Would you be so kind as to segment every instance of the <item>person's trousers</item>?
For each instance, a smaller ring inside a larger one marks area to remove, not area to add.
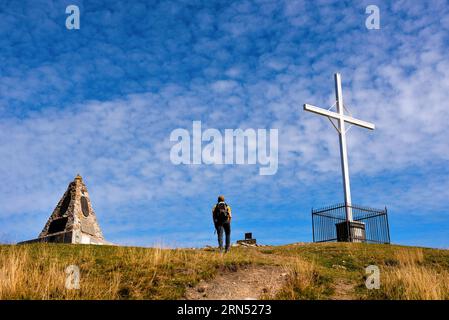
[[[226,241],[226,245],[225,249],[228,250],[229,250],[230,246],[230,236],[231,230],[230,223],[228,222],[222,224],[218,224],[215,226],[217,231],[219,248],[222,249],[223,247],[223,232],[225,233]]]

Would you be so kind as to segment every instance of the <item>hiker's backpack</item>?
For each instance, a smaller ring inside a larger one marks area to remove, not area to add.
[[[216,205],[214,214],[216,218],[218,223],[223,223],[227,221],[228,221],[229,216],[228,205],[224,202],[220,202]]]

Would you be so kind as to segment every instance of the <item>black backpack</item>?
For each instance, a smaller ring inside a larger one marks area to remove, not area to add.
[[[218,223],[223,223],[227,221],[229,217],[228,206],[225,202],[219,202],[216,206],[214,212],[214,216],[215,216]]]

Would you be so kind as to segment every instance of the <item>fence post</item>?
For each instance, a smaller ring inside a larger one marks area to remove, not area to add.
[[[313,207],[311,208],[312,220],[312,228],[313,242],[315,242],[315,231],[314,224],[315,224],[314,220],[314,216]]]
[[[390,234],[389,223],[388,218],[387,207],[385,207],[385,215],[387,227],[388,245],[389,244],[391,243]]]
[[[352,242],[353,238],[352,240],[352,235],[351,224],[346,215],[346,223],[347,227],[348,237],[347,241],[350,242]],[[345,202],[345,213],[349,211],[349,206],[347,202]]]

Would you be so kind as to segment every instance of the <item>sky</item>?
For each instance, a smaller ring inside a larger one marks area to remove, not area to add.
[[[449,1],[327,1],[277,0],[243,1],[65,1],[35,0],[0,2],[0,242],[9,243],[36,238],[70,182],[79,172],[87,186],[94,209],[106,239],[117,244],[143,246],[197,247],[216,243],[210,210],[219,194],[224,194],[233,211],[232,241],[243,238],[244,232],[250,232],[262,244],[281,244],[312,241],[311,209],[343,202],[338,136],[328,119],[303,111],[302,104],[309,103],[328,109],[335,101],[333,74],[341,72],[345,104],[355,117],[375,123],[374,131],[354,127],[348,133],[349,160],[353,203],[378,208],[388,207],[392,243],[449,249],[449,142],[447,128],[449,121]],[[170,133],[179,127],[192,131],[193,121],[201,121],[203,129],[277,129],[279,137],[278,171],[273,175],[259,175],[259,165],[175,165],[170,160]],[[368,5],[377,5],[380,10],[380,30],[368,30],[365,25]],[[66,8],[74,4],[80,9],[80,29],[66,29]]]

